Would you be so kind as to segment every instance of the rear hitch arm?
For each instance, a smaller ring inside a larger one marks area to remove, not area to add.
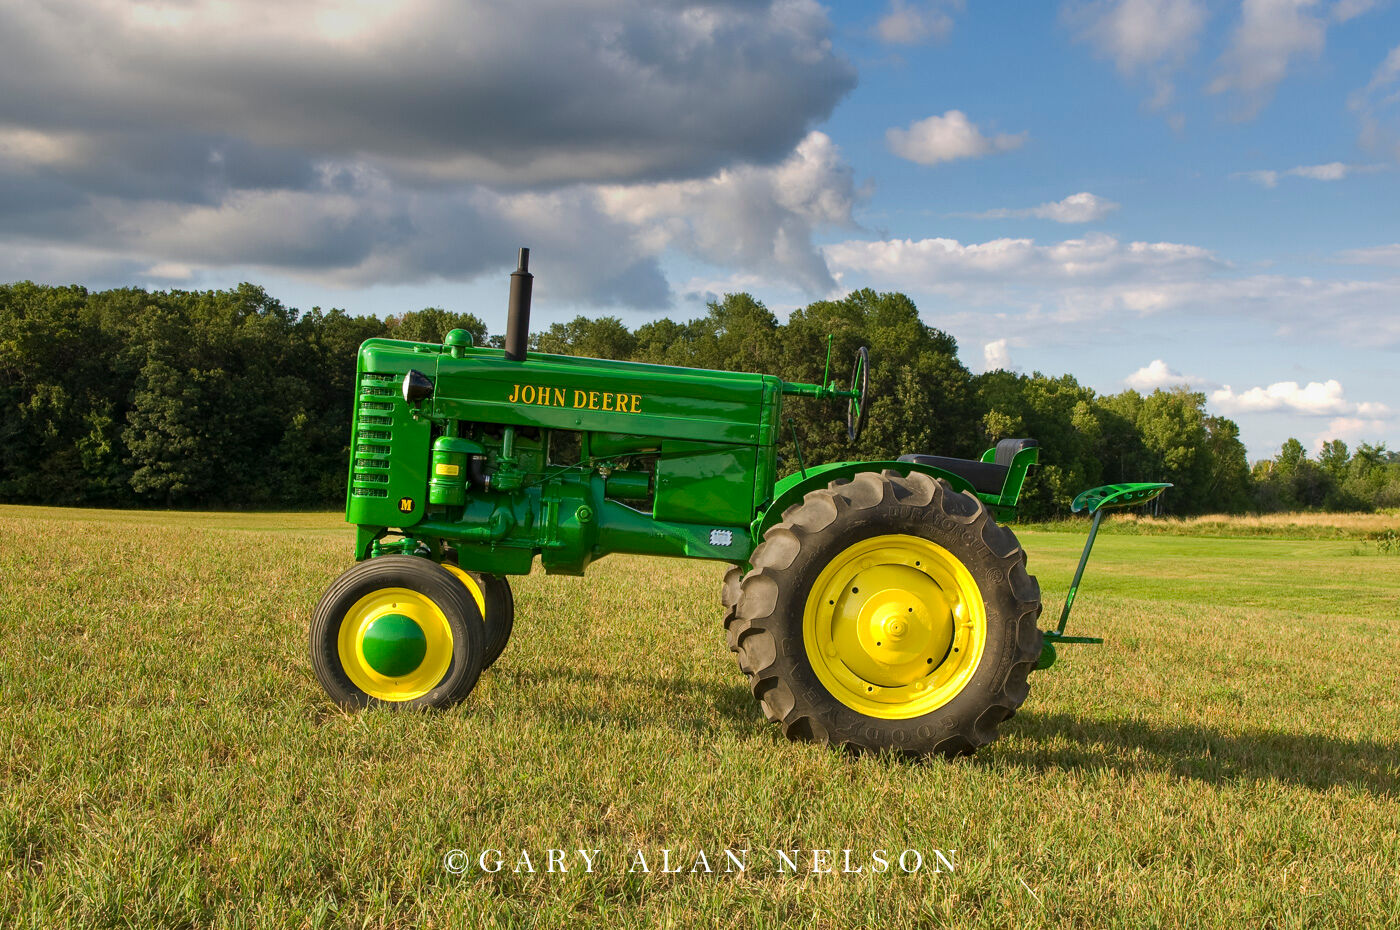
[[[1103,644],[1102,637],[1072,636],[1065,634],[1069,617],[1102,520],[1109,510],[1144,504],[1160,495],[1172,485],[1168,483],[1125,483],[1097,487],[1083,492],[1074,499],[1070,509],[1075,513],[1087,510],[1092,516],[1090,530],[1062,609],[1056,629],[1043,631],[1043,648],[1036,669],[1049,668],[1056,660],[1056,644]]]

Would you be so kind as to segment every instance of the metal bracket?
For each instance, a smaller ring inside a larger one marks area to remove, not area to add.
[[[1045,631],[1043,635],[1046,642],[1070,644],[1103,644],[1105,640],[1101,637],[1079,636],[1074,636],[1062,635],[1055,631]]]

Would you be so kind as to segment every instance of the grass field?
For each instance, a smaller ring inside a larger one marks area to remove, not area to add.
[[[117,513],[0,507],[0,925],[24,927],[408,926],[1239,927],[1400,927],[1400,559],[1351,540],[1118,535],[1101,539],[1070,630],[1107,636],[1105,647],[1066,647],[1056,668],[1033,675],[1031,698],[992,747],[956,763],[849,757],[816,746],[788,743],[763,720],[722,642],[718,565],[615,557],[596,564],[587,578],[517,578],[516,638],[465,704],[445,714],[342,713],[329,703],[310,672],[305,639],[310,612],[328,582],[348,564],[350,534],[334,515]],[[1081,539],[1065,532],[1023,532],[1050,620],[1064,594]],[[871,850],[943,850],[956,867],[870,874]],[[773,849],[836,849],[836,874],[779,874]],[[724,850],[752,850],[745,873],[659,873],[662,849],[690,869],[700,849],[721,869]],[[502,872],[451,874],[442,864],[448,851],[503,850]],[[545,849],[597,849],[594,872],[544,872]],[[525,847],[539,872],[513,871]],[[653,872],[627,871],[641,848]],[[863,872],[841,874],[843,848]]]

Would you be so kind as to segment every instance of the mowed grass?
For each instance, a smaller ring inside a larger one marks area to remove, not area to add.
[[[1154,518],[1139,512],[1117,513],[1103,525],[1101,532],[1117,535],[1166,535],[1316,539],[1354,539],[1375,540],[1400,535],[1400,510],[1389,509],[1368,513],[1286,512],[1247,516],[1222,514],[1208,514],[1199,516]],[[1087,515],[1035,525],[1036,529],[1082,533],[1087,525]]]
[[[722,641],[718,564],[611,556],[582,577],[516,578],[516,637],[467,702],[447,713],[343,713],[331,705],[310,672],[305,633],[316,599],[349,561],[350,533],[336,515],[127,513],[4,507],[0,511],[0,925],[37,927],[929,926],[1259,927],[1400,925],[1400,560],[1347,542],[1105,535],[1090,567],[1070,631],[1106,635],[1107,645],[1064,647],[1057,667],[1033,675],[1031,698],[993,746],[956,762],[851,757],[818,746],[788,743],[762,717]],[[1082,541],[1065,533],[1023,532],[1052,625]],[[871,850],[950,854],[955,870],[870,874]],[[661,849],[689,869],[700,849],[721,869],[724,849],[751,849],[748,872],[659,874]],[[779,874],[772,849],[835,849],[836,874]],[[445,853],[502,849],[502,872],[449,874]],[[572,853],[567,874],[544,872],[546,849],[601,849],[590,875]],[[865,871],[841,874],[843,848]],[[627,871],[642,848],[653,872]],[[539,872],[515,871],[523,847]]]

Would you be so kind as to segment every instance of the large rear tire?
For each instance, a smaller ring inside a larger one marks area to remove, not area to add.
[[[349,709],[380,705],[396,709],[443,708],[459,702],[471,691],[479,678],[484,651],[484,625],[480,611],[464,586],[445,569],[427,558],[390,554],[355,564],[332,583],[314,611],[310,632],[311,662],[317,678],[334,701]]]
[[[1028,695],[1027,677],[1040,655],[1043,639],[1036,625],[1041,608],[1038,582],[1025,571],[1026,554],[1010,531],[996,524],[983,502],[928,475],[866,472],[809,493],[765,534],[735,592],[733,572],[726,579],[724,599],[733,605],[725,617],[730,644],[768,719],[779,723],[789,738],[814,740],[855,749],[952,756],[969,753],[997,738],[997,726],[1019,708]]]

